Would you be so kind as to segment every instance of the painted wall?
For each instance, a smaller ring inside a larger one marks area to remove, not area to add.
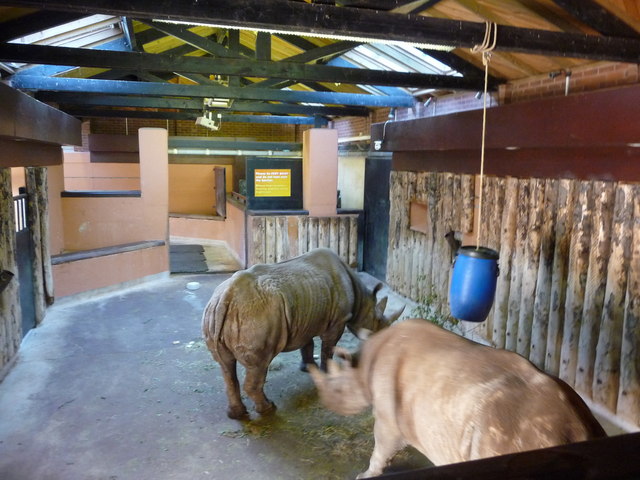
[[[135,190],[140,190],[140,165],[129,163],[90,163],[90,152],[64,152],[64,166],[65,190]]]
[[[66,197],[61,199],[60,205],[62,224],[62,235],[65,251],[87,250],[149,240],[160,240],[165,242],[164,246],[138,250],[54,265],[53,272],[57,296],[69,295],[126,282],[136,281],[153,274],[169,273],[168,245],[168,139],[166,129],[142,128],[139,132],[140,154],[140,197],[93,198],[89,197]]]
[[[170,164],[169,169],[169,209],[171,213],[195,215],[216,215],[215,207],[216,201],[214,167],[221,166],[226,169],[226,190],[231,192],[233,177],[232,165],[198,164]]]
[[[341,200],[341,208],[354,209],[363,209],[364,203],[364,178],[365,164],[366,156],[359,157],[343,156],[338,158],[338,190],[340,190]]]
[[[308,211],[310,216],[330,216],[336,214],[338,168],[338,146],[337,142],[338,134],[336,130],[330,129],[319,129],[315,128],[304,131],[303,140],[303,208]]]

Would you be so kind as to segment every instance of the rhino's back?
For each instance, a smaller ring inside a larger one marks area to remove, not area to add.
[[[351,310],[353,303],[353,293],[350,279],[340,259],[330,250],[322,249],[287,261],[274,264],[258,264],[235,274],[217,288],[205,310],[204,328],[216,342],[222,341],[231,348],[250,350],[262,349],[264,345],[280,351],[300,348],[311,338],[320,334],[338,319],[342,319]]]
[[[514,353],[477,344],[422,320],[408,320],[372,336],[363,349],[362,363],[371,366],[368,376],[377,411],[382,415],[395,416],[403,436],[437,465],[585,440],[604,436],[604,432],[577,394],[537,368],[527,360]],[[390,381],[394,386],[393,396],[389,394]]]

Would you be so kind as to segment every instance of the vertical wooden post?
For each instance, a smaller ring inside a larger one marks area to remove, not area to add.
[[[251,247],[249,250],[248,266],[265,263],[266,259],[265,252],[265,217],[257,216],[250,216],[251,234]]]
[[[627,184],[618,185],[616,193],[612,227],[610,258],[607,271],[607,278],[605,296],[605,300],[596,352],[593,385],[593,399],[613,411],[616,407],[620,378],[620,366],[625,297],[627,286],[627,274],[631,244],[631,231],[633,223],[633,210],[634,206],[633,187]]]
[[[298,218],[298,251],[300,255],[305,253],[309,251],[308,244],[308,229],[309,217],[305,215]]]
[[[585,291],[589,256],[591,223],[593,203],[591,182],[585,181],[580,183],[578,200],[574,213],[574,229],[572,233],[569,258],[569,265],[562,346],[561,351],[560,377],[573,386],[575,379],[579,335]]]
[[[530,349],[536,287],[540,255],[541,232],[544,214],[544,195],[545,181],[541,179],[531,179],[531,186],[528,219],[524,249],[523,264],[521,275],[520,310],[518,320],[516,351],[521,355],[528,359]]]
[[[358,258],[358,220],[356,215],[350,217],[349,230],[349,244],[348,263],[351,267],[355,268],[357,266]]]
[[[11,184],[11,174],[9,168],[0,168],[0,271],[5,270],[15,275],[0,294],[0,370],[9,363],[17,353],[22,337],[21,312],[17,263],[16,258],[16,240],[14,206]]]
[[[505,344],[506,325],[508,320],[510,288],[512,274],[517,222],[517,207],[519,183],[517,178],[510,177],[506,180],[504,197],[506,203],[503,209],[500,225],[501,239],[499,258],[500,274],[497,281],[491,337],[493,344],[499,348],[504,348]]]
[[[622,333],[620,382],[616,412],[618,416],[636,425],[640,425],[640,187],[634,186],[632,191],[633,201],[633,220],[631,233],[632,237],[626,294],[626,300]]]
[[[505,337],[505,348],[509,350],[515,351],[517,342],[517,338],[519,314],[521,303],[522,274],[524,266],[524,259],[526,247],[527,230],[528,222],[528,210],[530,202],[530,180],[526,179],[520,179],[519,184],[517,211],[515,253],[515,260],[512,266],[511,279],[510,277],[508,312]]]
[[[542,369],[544,368],[546,349],[546,344],[549,316],[550,297],[555,238],[555,225],[558,188],[558,181],[551,179],[547,179],[545,188],[544,209],[541,232],[540,257],[538,269],[532,326],[529,359],[537,366]]]
[[[594,205],[592,218],[591,239],[583,309],[578,344],[576,376],[574,387],[589,397],[591,396],[596,345],[598,338],[598,331],[603,308],[611,237],[611,226],[615,195],[615,185],[611,182],[599,182],[594,182],[593,189]]]
[[[475,176],[470,174],[463,174],[461,177],[462,201],[461,223],[460,227],[462,233],[469,233],[473,231],[474,225],[475,195]]]
[[[573,180],[563,179],[558,182],[558,197],[553,259],[547,339],[545,362],[545,370],[555,375],[559,375],[562,337],[563,333],[569,257],[572,232],[574,204],[575,205],[577,182]]]

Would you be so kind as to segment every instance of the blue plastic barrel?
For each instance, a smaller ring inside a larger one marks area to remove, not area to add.
[[[454,265],[449,295],[450,310],[453,317],[462,320],[472,322],[481,322],[485,320],[492,306],[495,295],[497,279],[499,272],[498,261],[499,253],[487,247],[463,246],[458,250]]]

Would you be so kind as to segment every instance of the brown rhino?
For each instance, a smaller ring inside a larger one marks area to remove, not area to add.
[[[240,362],[245,368],[244,390],[254,402],[257,412],[263,414],[275,409],[275,405],[265,396],[263,389],[269,364],[276,355],[284,351],[301,350],[303,371],[307,364],[313,364],[314,337],[318,336],[322,340],[320,365],[324,368],[346,326],[355,334],[362,328],[377,331],[387,326],[401,314],[402,310],[385,318],[386,296],[376,303],[376,295],[383,284],[377,284],[373,291],[369,290],[355,272],[331,250],[322,248],[283,262],[268,265],[260,264],[236,273],[216,288],[203,313],[202,326],[204,337],[214,359],[220,364],[226,387],[229,404],[227,413],[230,418],[242,418],[248,414],[242,402],[235,363]]]
[[[330,361],[328,374],[310,366],[310,372],[319,391],[321,401],[328,408],[342,415],[356,414],[373,404],[375,445],[368,469],[357,478],[380,475],[387,463],[398,450],[407,445],[415,447],[436,465],[453,463],[604,437],[605,432],[577,393],[561,380],[544,373],[518,354],[475,343],[421,319],[404,320],[372,335],[363,343],[357,366]]]

